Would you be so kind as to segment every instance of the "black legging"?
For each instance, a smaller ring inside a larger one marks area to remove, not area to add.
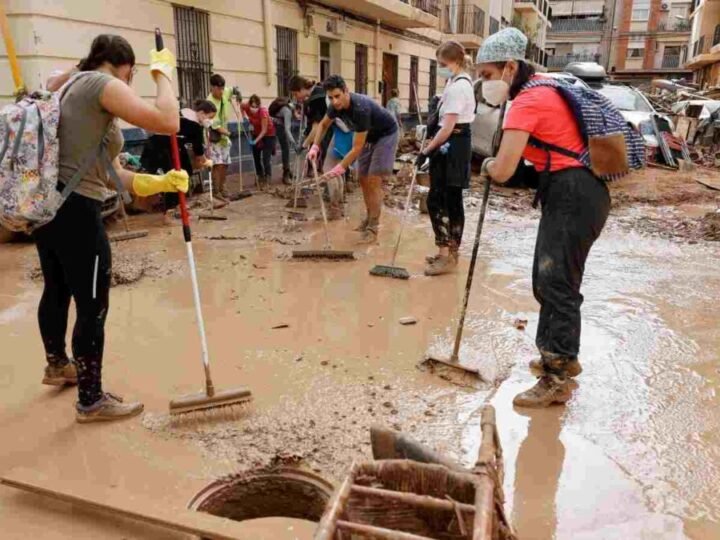
[[[463,233],[465,220],[463,200],[463,188],[447,185],[444,175],[431,175],[431,185],[427,201],[428,209],[435,237],[435,244],[440,247],[448,247],[452,250],[459,249]]]
[[[50,364],[64,364],[67,360],[65,337],[67,328],[69,307],[71,298],[75,301],[77,315],[72,340],[72,349],[78,372],[79,403],[83,406],[89,406],[97,402],[102,396],[101,374],[104,345],[104,328],[109,306],[109,294],[111,275],[111,248],[102,222],[100,202],[72,193],[53,220],[34,233],[44,279],[44,289],[38,311],[38,319],[47,359]]]
[[[534,295],[541,307],[536,339],[536,344],[541,353],[549,353],[565,358],[575,358],[579,353],[581,326],[581,305],[584,297],[580,292],[587,258],[591,248],[603,229],[609,213],[611,203],[607,186],[586,169],[572,168],[553,173],[547,180],[541,180],[539,196],[542,206],[542,214],[538,230],[533,269],[533,287]]]
[[[261,177],[264,176],[271,180],[272,172],[271,160],[276,141],[276,136],[265,136],[261,141],[262,149],[255,145],[252,147],[255,166],[257,175]]]

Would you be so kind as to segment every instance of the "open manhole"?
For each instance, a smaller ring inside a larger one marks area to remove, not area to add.
[[[287,468],[249,472],[215,481],[200,491],[192,500],[189,505],[191,509],[234,520],[281,526],[283,522],[267,518],[290,518],[284,522],[293,523],[289,520],[302,520],[306,522],[319,522],[333,490],[332,484],[318,475],[302,470]],[[306,523],[304,527],[306,530],[310,524]]]

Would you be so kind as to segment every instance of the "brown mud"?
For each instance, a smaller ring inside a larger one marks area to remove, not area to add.
[[[505,449],[507,509],[522,539],[679,538],[720,538],[720,432],[717,353],[720,336],[715,315],[720,283],[715,263],[720,247],[711,241],[689,246],[617,224],[622,214],[614,214],[587,262],[580,385],[568,407],[528,413],[511,408],[512,395],[533,382],[525,366],[535,355],[533,341],[538,309],[531,292],[530,273],[538,212],[530,209],[527,192],[502,198],[494,189],[471,296],[461,360],[480,369],[485,381],[468,389],[416,368],[426,353],[449,354],[479,205],[478,191],[469,193],[464,255],[458,274],[436,278],[423,277],[423,258],[434,250],[427,217],[412,212],[397,262],[412,273],[408,282],[368,276],[369,268],[390,259],[401,211],[385,210],[379,246],[356,246],[352,228],[362,215],[358,193],[351,195],[347,219],[330,224],[335,249],[354,249],[359,260],[347,264],[289,261],[292,242],[319,249],[324,242],[316,206],[301,211],[310,219],[287,231],[285,200],[261,193],[224,208],[228,222],[193,222],[194,244],[216,388],[248,385],[254,393],[254,404],[231,413],[203,414],[171,422],[167,415],[168,400],[202,388],[202,372],[189,278],[180,227],[162,227],[162,215],[132,216],[131,226],[150,230],[149,237],[113,246],[114,254],[171,265],[174,271],[112,290],[103,381],[107,389],[145,402],[144,417],[112,425],[81,426],[74,423],[75,391],[40,386],[44,358],[34,315],[42,286],[27,276],[37,257],[31,244],[0,246],[0,349],[9,353],[0,356],[0,427],[6,435],[0,455],[0,472],[21,466],[39,469],[48,475],[136,494],[166,507],[185,507],[196,493],[217,478],[277,464],[305,467],[337,482],[353,460],[370,458],[369,426],[375,423],[399,429],[468,466],[476,459],[481,406],[490,399],[498,411],[498,426]],[[179,536],[0,488],[0,516],[6,537],[171,539]],[[310,533],[292,520],[247,522],[248,538],[308,538]],[[693,199],[702,210],[715,199]],[[628,210],[647,215],[645,204]],[[411,316],[417,324],[398,323]]]

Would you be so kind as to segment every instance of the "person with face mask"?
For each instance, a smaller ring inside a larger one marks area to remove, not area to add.
[[[448,273],[457,267],[464,226],[463,190],[468,188],[470,181],[472,150],[470,126],[475,116],[475,99],[472,81],[466,70],[465,48],[457,42],[449,41],[438,47],[436,54],[439,66],[438,75],[448,80],[440,102],[437,116],[428,120],[428,137],[432,137],[417,159],[416,166],[421,169],[429,158],[431,185],[427,203],[438,253],[426,259],[425,275],[433,276]]]
[[[271,120],[268,109],[261,106],[260,96],[252,95],[246,104],[242,104],[241,108],[243,115],[249,122],[253,130],[253,138],[249,141],[252,147],[255,166],[261,188],[269,187],[271,182],[272,172],[271,158],[274,153],[276,142],[276,130],[275,125]]]
[[[217,110],[212,102],[205,100],[197,100],[194,104],[192,109],[181,109],[180,114],[180,128],[177,135],[181,167],[190,177],[196,169],[212,168],[213,162],[205,156],[206,148],[206,135],[214,120]],[[170,136],[155,134],[150,136],[144,146],[141,158],[141,162],[143,169],[152,173],[169,171],[173,169]],[[177,193],[167,193],[163,195],[165,214],[165,225],[174,225],[173,216],[178,217],[175,210],[179,204],[179,198]],[[228,203],[215,199],[215,208],[221,208]]]
[[[536,340],[541,359],[530,362],[531,371],[538,377],[537,385],[515,397],[514,405],[526,407],[544,407],[554,403],[564,403],[571,398],[571,378],[580,374],[581,368],[578,358],[581,328],[580,306],[584,300],[580,290],[589,251],[602,231],[610,210],[610,198],[607,186],[576,158],[587,149],[572,109],[555,88],[545,86],[525,87],[537,78],[532,67],[524,59],[528,39],[517,29],[507,28],[487,38],[478,53],[477,60],[484,98],[489,104],[500,105],[510,98],[512,103],[505,117],[502,141],[496,158],[489,158],[483,164],[483,168],[495,182],[502,184],[510,179],[522,158],[532,163],[540,178],[536,199],[542,207],[533,264],[533,293],[540,305],[540,312]]]
[[[344,175],[349,167],[357,160],[357,170],[367,212],[367,216],[356,230],[362,233],[360,243],[373,244],[377,242],[379,224],[384,196],[382,185],[383,178],[392,175],[399,136],[399,129],[396,121],[392,114],[365,95],[350,92],[344,79],[337,75],[332,75],[324,81],[323,86],[330,101],[327,113],[318,126],[313,144],[307,155],[307,160],[317,162],[321,154],[321,142],[336,119],[340,119],[348,131],[353,132],[352,147],[342,160],[326,173],[326,177],[339,177]]]
[[[38,311],[38,319],[47,361],[43,383],[55,386],[78,384],[78,402],[76,406],[76,420],[81,423],[119,419],[139,414],[144,409],[141,403],[129,403],[103,389],[101,376],[104,348],[104,328],[108,311],[111,274],[111,249],[101,216],[101,208],[106,196],[109,172],[126,189],[142,197],[167,192],[188,191],[188,174],[183,171],[171,171],[163,175],[134,173],[121,168],[118,156],[123,146],[123,138],[117,119],[152,132],[171,134],[179,129],[179,110],[171,82],[176,59],[167,49],[150,52],[150,69],[157,88],[157,96],[154,102],[146,101],[130,88],[136,68],[134,51],[125,39],[116,35],[100,35],[94,39],[89,54],[79,63],[79,70],[61,90],[60,103],[58,185],[76,185],[53,220],[33,233],[42,269],[44,288]],[[72,340],[73,361],[67,356],[65,339],[71,298],[75,302],[76,319]],[[96,157],[100,147],[113,169]]]
[[[303,140],[297,151],[310,148],[313,142],[320,123],[326,115],[328,108],[326,97],[326,92],[322,85],[298,75],[290,77],[288,84],[293,100],[301,106],[305,116],[306,126],[304,133],[298,138]],[[320,145],[321,152],[318,161],[319,171],[323,170],[324,162],[333,134],[332,130],[328,130]]]

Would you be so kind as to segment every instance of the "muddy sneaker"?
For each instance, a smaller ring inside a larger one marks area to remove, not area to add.
[[[378,244],[378,233],[368,227],[367,229],[363,231],[360,238],[357,243],[360,244],[364,244],[368,245],[373,244]]]
[[[354,228],[354,231],[359,232],[365,232],[368,227],[369,222],[368,218],[365,218],[358,226]]]
[[[539,378],[537,383],[531,388],[515,396],[513,403],[516,407],[539,408],[544,408],[549,406],[554,403],[563,404],[569,400],[573,394],[568,380],[554,375],[546,375]]]
[[[86,407],[80,405],[76,405],[77,412],[76,417],[77,423],[84,423],[119,420],[132,417],[141,413],[145,407],[141,402],[124,403],[122,398],[110,393],[104,393],[103,397],[93,405]]]
[[[329,208],[327,216],[329,221],[333,221],[342,219],[344,215],[342,209],[338,208],[330,207],[332,208]]]
[[[427,264],[424,274],[428,276],[433,276],[440,275],[452,272],[457,266],[457,262],[455,258],[451,256],[443,256],[439,255],[433,262]]]
[[[577,377],[582,373],[583,369],[577,357],[572,359],[568,360],[564,367],[565,373],[568,377]],[[543,363],[542,358],[538,359],[532,360],[529,363],[530,373],[537,377],[541,377],[546,374]]]
[[[426,263],[430,264],[436,261],[441,255],[440,254],[436,254],[434,255],[426,256],[425,259]]]
[[[77,383],[77,370],[75,364],[71,362],[68,362],[62,365],[48,365],[46,366],[42,384],[53,386],[76,385]]]

